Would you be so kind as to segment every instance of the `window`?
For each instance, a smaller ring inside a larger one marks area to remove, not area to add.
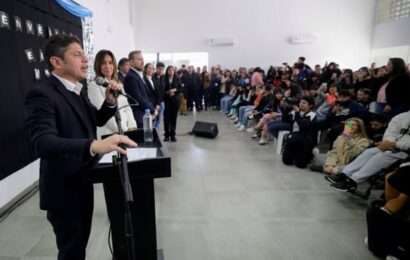
[[[392,20],[396,20],[410,17],[410,0],[379,0],[377,4],[377,11],[376,15],[377,19],[377,23],[380,23]]]
[[[184,64],[188,66],[192,65],[195,67],[199,67],[208,66],[208,52],[188,52],[168,53],[144,53],[143,51],[143,55],[145,63],[151,63],[156,64],[158,55],[159,54],[159,61],[163,62],[166,66],[173,65],[179,67]]]

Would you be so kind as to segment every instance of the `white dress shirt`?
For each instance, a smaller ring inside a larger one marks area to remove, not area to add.
[[[56,78],[60,80],[60,81],[68,91],[73,92],[78,95],[80,95],[81,91],[83,87],[83,85],[79,82],[74,83],[64,78],[63,78],[52,72],[52,75],[56,77]]]

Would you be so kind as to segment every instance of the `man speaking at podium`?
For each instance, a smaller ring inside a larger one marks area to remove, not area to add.
[[[115,135],[103,140],[96,140],[96,126],[103,126],[116,112],[116,99],[112,93],[119,90],[113,84],[107,87],[105,101],[99,110],[92,106],[87,96],[86,89],[80,82],[86,78],[87,68],[87,60],[78,38],[65,35],[57,35],[50,38],[45,48],[45,56],[52,73],[51,77],[38,86],[32,88],[26,98],[26,127],[34,153],[40,157],[40,177],[39,181],[40,195],[40,208],[47,211],[47,218],[51,224],[55,233],[58,250],[58,260],[85,260],[87,243],[90,235],[93,209],[93,185],[86,180],[86,176],[96,155],[114,151],[126,153],[119,145],[136,146],[134,142],[125,136]]]

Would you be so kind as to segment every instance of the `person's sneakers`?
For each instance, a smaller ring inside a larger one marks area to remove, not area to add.
[[[269,142],[264,138],[261,138],[259,141],[259,145],[265,145]]]
[[[253,134],[251,138],[254,139],[260,138],[259,137],[259,136],[256,132],[254,135]]]
[[[324,176],[325,180],[326,180],[331,183],[333,184],[335,183],[342,182],[346,179],[346,175],[342,173],[341,174],[329,175]]]
[[[169,137],[165,137],[164,140],[164,142],[168,142],[170,140]]]
[[[320,152],[319,148],[315,147],[312,151],[312,153],[314,156],[315,157],[319,155],[320,153]]]
[[[332,184],[330,185],[337,190],[345,192],[350,191],[354,191],[357,189],[357,185],[356,182],[351,179],[347,177],[345,177],[347,178],[343,181]]]
[[[171,142],[177,142],[177,139],[174,137],[169,138],[171,139]]]
[[[246,126],[242,125],[238,128],[238,131],[245,131],[245,127]]]
[[[240,122],[237,122],[234,126],[237,128],[239,128],[241,126]]]
[[[256,130],[252,127],[248,128],[247,127],[246,132],[251,133],[252,133]]]
[[[379,208],[383,207],[386,203],[386,200],[382,199],[378,199],[373,201],[369,204],[372,205],[369,207],[374,208]]]

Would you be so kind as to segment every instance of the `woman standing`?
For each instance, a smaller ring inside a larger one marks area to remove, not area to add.
[[[179,106],[179,100],[178,95],[179,89],[178,80],[175,74],[174,66],[168,66],[166,70],[164,82],[165,88],[165,95],[164,100],[165,104],[164,117],[164,141],[168,141],[175,142],[177,141],[175,135],[176,125]]]
[[[119,85],[124,93],[122,86],[117,77],[117,70],[116,61],[114,56],[112,52],[108,50],[100,50],[97,54],[95,59],[94,68],[95,73],[97,77],[102,77],[111,83]],[[133,115],[132,111],[126,98],[120,95],[117,100],[117,105],[120,109],[121,123],[122,129],[125,131],[137,128],[136,122]],[[106,89],[104,87],[97,85],[95,81],[91,81],[88,85],[88,96],[91,102],[95,107],[99,108],[103,103],[105,99],[105,93]],[[103,135],[111,134],[118,131],[118,127],[113,116],[104,126],[97,128],[97,135],[99,138]]]
[[[156,86],[155,85],[153,80],[154,68],[152,64],[151,63],[147,63],[144,67],[144,81],[147,87],[146,91],[149,99],[155,109],[153,117],[153,126],[158,130],[159,130],[159,126],[160,104],[160,92],[159,94],[160,89]]]

